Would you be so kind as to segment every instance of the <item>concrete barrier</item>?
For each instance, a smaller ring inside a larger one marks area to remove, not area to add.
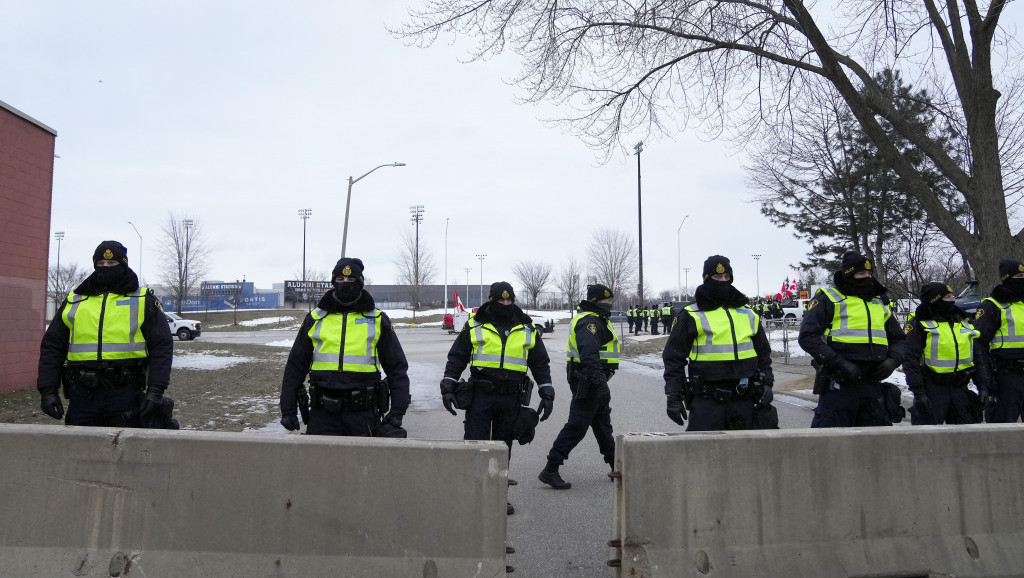
[[[1011,424],[983,424],[968,426],[694,433],[666,435],[631,434],[617,437],[616,470],[621,473],[615,494],[610,563],[616,576],[745,578],[756,577],[1000,577],[1024,575],[1024,427]]]
[[[505,444],[489,442],[441,442],[284,435],[264,435],[0,424],[0,576],[237,576],[241,577],[334,576],[504,576],[505,570],[507,455]]]

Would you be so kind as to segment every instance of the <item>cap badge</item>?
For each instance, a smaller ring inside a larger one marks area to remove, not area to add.
[[[872,268],[872,266],[870,260],[865,260],[865,261],[864,265],[866,270],[871,270]]]
[[[726,270],[723,264],[719,263],[718,263],[715,269],[716,274],[721,274],[725,273]]]
[[[508,291],[507,290],[503,290],[501,296],[502,299],[509,299],[510,297],[510,295]]]
[[[113,259],[113,254],[111,250],[106,248],[103,254],[103,259]]]
[[[605,298],[607,298],[611,297],[611,293],[606,289],[605,291],[604,289],[604,294]]]
[[[345,265],[347,266],[344,266],[341,272],[343,276],[350,276],[352,272],[351,268],[349,265]]]

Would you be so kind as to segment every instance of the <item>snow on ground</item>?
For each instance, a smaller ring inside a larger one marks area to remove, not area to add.
[[[292,321],[294,317],[288,316],[282,316],[278,317],[270,317],[258,318],[239,322],[238,325],[250,327],[259,325],[277,323],[287,321]]]
[[[294,340],[290,339],[288,340],[282,340],[270,342],[265,344],[269,346],[284,347],[290,347],[294,344]]]
[[[183,369],[215,370],[230,367],[237,364],[255,361],[254,359],[248,357],[236,356],[225,356],[213,355],[214,351],[205,353],[187,353],[174,355],[173,364],[174,368]]]

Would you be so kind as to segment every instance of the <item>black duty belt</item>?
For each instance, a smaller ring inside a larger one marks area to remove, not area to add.
[[[970,369],[948,373],[937,373],[927,368],[923,368],[923,376],[931,383],[937,385],[955,387],[966,387],[970,381],[974,371]]]
[[[470,379],[470,383],[475,390],[484,393],[511,394],[520,394],[523,390],[524,380],[515,380],[495,381],[482,379],[474,377]]]
[[[141,387],[144,383],[145,378],[143,370],[138,367],[112,367],[96,369],[87,368],[67,367],[65,371],[65,378],[69,384],[79,386],[91,390],[101,388],[111,389],[130,386],[137,386]]]
[[[322,407],[329,413],[337,413],[341,411],[364,411],[374,409],[376,402],[375,390],[372,386],[368,388],[336,389],[311,386],[311,398],[314,407]]]
[[[1018,373],[1024,373],[1024,359],[1012,359],[992,358],[998,370],[1007,372]]]

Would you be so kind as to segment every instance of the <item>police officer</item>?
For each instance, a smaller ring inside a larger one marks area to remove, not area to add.
[[[999,263],[1001,283],[992,289],[991,296],[983,300],[977,311],[973,325],[981,333],[976,341],[978,366],[975,375],[975,382],[980,390],[984,388],[988,390],[989,396],[986,411],[986,420],[993,423],[1014,423],[1021,417],[1024,404],[1024,320],[1024,262],[1007,258]]]
[[[973,344],[979,332],[974,329],[966,313],[957,307],[950,287],[943,283],[928,283],[922,286],[920,293],[920,304],[905,327],[907,353],[903,365],[906,381],[915,399],[910,411],[912,425],[962,424],[978,422],[974,417],[967,387],[974,371]],[[987,396],[986,390],[982,388],[982,396]]]
[[[556,489],[569,489],[572,485],[561,478],[559,469],[571,452],[586,435],[588,429],[592,429],[605,462],[614,468],[614,447],[613,430],[610,418],[610,393],[608,381],[619,366],[619,339],[609,318],[614,295],[610,288],[599,283],[587,287],[587,299],[579,303],[578,313],[571,319],[567,348],[567,378],[573,397],[570,404],[568,421],[559,433],[547,457],[546,467],[539,474],[538,479]]]
[[[658,327],[660,322],[660,318],[659,309],[657,309],[655,305],[652,305],[650,310],[649,310],[651,322],[651,335],[659,335]]]
[[[814,390],[819,397],[811,427],[847,427],[892,425],[892,417],[886,407],[882,382],[902,363],[905,349],[905,333],[890,310],[879,297],[886,290],[873,276],[873,265],[864,255],[850,251],[842,256],[840,269],[833,274],[834,286],[817,292],[803,317],[798,339],[799,346],[811,355],[818,373]]]
[[[660,314],[663,333],[668,334],[671,328],[671,323],[673,315],[673,308],[671,302],[665,302],[660,309]]]
[[[633,333],[633,329],[635,317],[634,318],[635,312],[635,305],[630,305],[626,312],[627,318],[628,327],[628,331],[631,335]]]
[[[403,417],[410,403],[408,362],[388,315],[376,308],[374,299],[364,288],[364,263],[358,258],[341,258],[332,271],[332,289],[320,298],[316,308],[305,317],[292,346],[284,371],[280,401],[282,416],[280,423],[291,432],[300,429],[297,412],[305,409],[306,395],[304,381],[309,375],[311,404],[305,433],[316,435],[404,437]],[[382,369],[387,379],[381,379]]]
[[[63,378],[65,396],[70,402],[64,423],[71,425],[122,427],[139,427],[151,421],[162,410],[164,390],[168,387],[173,355],[173,342],[163,310],[152,290],[140,286],[136,275],[128,266],[127,249],[117,241],[102,241],[93,254],[94,272],[67,296],[47,328],[41,343],[37,388],[41,395],[41,410],[54,419],[64,418],[64,409],[58,391]]]
[[[703,263],[703,284],[695,290],[695,303],[684,308],[676,317],[663,353],[667,416],[681,426],[690,414],[688,431],[754,429],[759,427],[755,419],[755,405],[767,408],[773,399],[772,387],[774,380],[771,364],[771,349],[757,315],[747,306],[748,298],[733,287],[732,267],[728,258],[714,254]]]
[[[642,304],[640,306],[640,313],[642,325],[642,330],[646,332],[648,331],[648,327],[650,314],[649,308]]]
[[[465,324],[451,347],[440,388],[445,409],[456,416],[455,408],[466,410],[464,424],[464,440],[499,440],[505,442],[511,452],[513,433],[523,400],[529,396],[527,370],[531,372],[538,385],[540,422],[546,420],[552,411],[555,392],[551,381],[549,356],[537,330],[529,317],[516,304],[512,285],[503,281],[490,285],[489,298]],[[460,388],[467,387],[457,381],[468,364],[470,371],[468,386],[471,391],[471,401],[466,405],[459,403]],[[515,514],[510,501],[507,505],[507,514]]]

